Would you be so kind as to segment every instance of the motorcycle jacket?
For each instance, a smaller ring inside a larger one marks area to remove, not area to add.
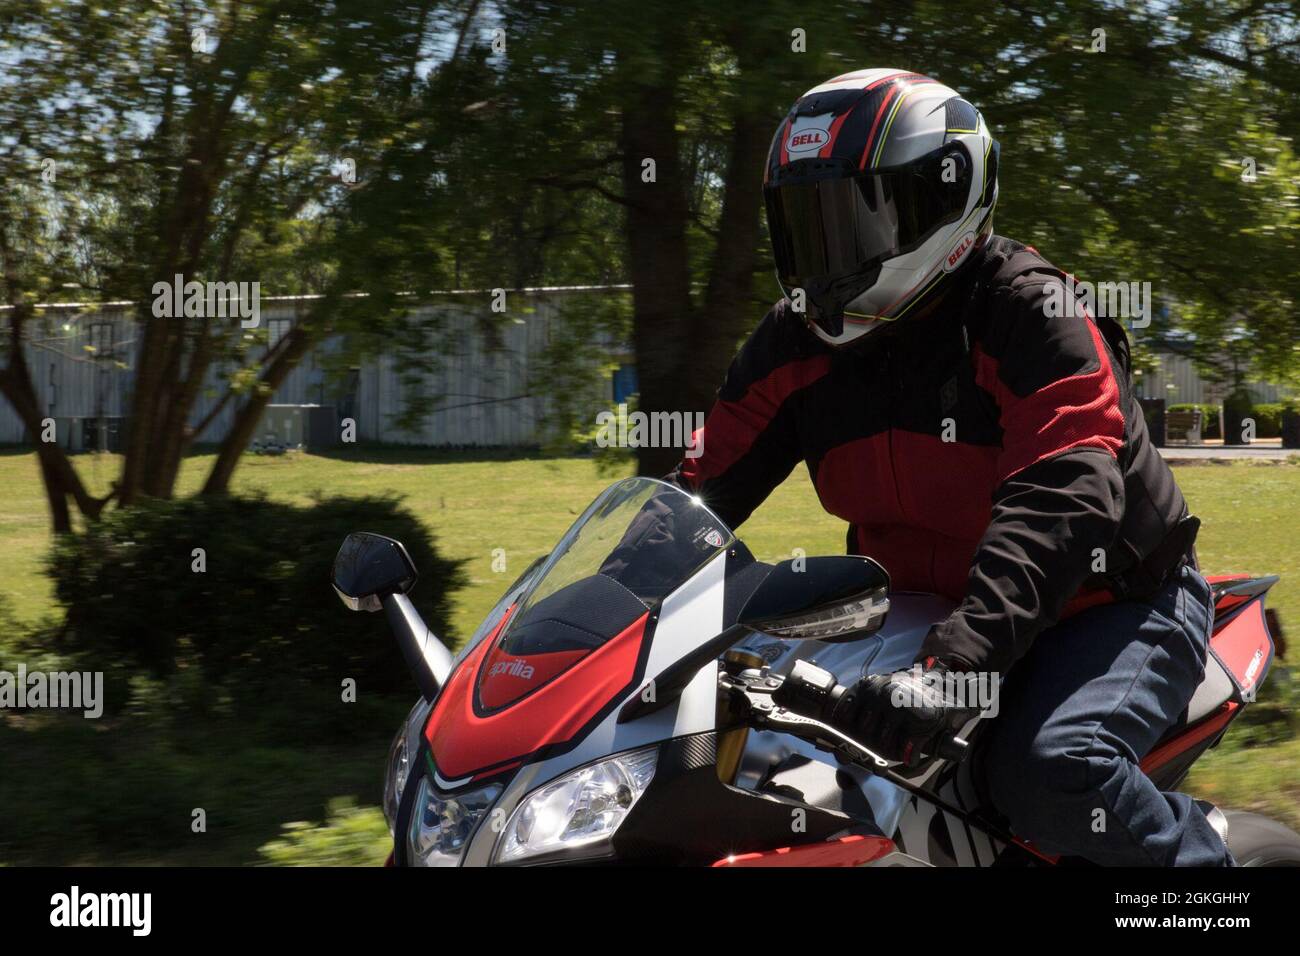
[[[690,456],[669,477],[697,494],[725,521],[736,528],[803,460],[824,509],[848,522],[848,551],[872,556],[888,569],[894,590],[935,592],[959,603],[953,614],[933,629],[921,650],[956,669],[1005,671],[1045,628],[1089,603],[1150,593],[1191,554],[1197,526],[1168,467],[1153,446],[1131,384],[1127,337],[1115,320],[1091,317],[1076,301],[1063,273],[1029,247],[994,235],[964,267],[949,293],[924,314],[893,323],[849,347],[835,348],[819,340],[784,298],[768,313],[734,360]]]

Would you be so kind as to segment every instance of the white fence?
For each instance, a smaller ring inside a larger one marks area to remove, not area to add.
[[[327,339],[300,363],[277,390],[272,404],[328,404],[355,418],[360,441],[437,446],[531,446],[544,441],[546,396],[532,393],[563,295],[589,290],[542,289],[510,294],[506,315],[488,311],[489,294],[450,295],[416,307],[416,312],[437,310],[442,316],[437,369],[413,386],[436,399],[433,409],[412,432],[397,425],[407,395],[398,363],[393,353],[359,363],[354,373],[339,380],[327,377],[324,359],[341,343]],[[24,346],[43,414],[53,418],[115,418],[129,415],[138,330],[129,303],[94,306],[47,306]],[[260,314],[273,342],[291,326],[296,311],[311,304],[301,299],[264,298]],[[191,415],[191,426],[202,421],[222,395],[221,369],[213,369]],[[8,401],[0,399],[0,444],[13,444],[31,440]],[[229,402],[203,433],[201,441],[216,442],[226,433],[234,417],[234,404]],[[609,400],[607,381],[594,398]],[[492,322],[491,342],[484,332],[485,318]],[[625,358],[613,344],[609,349],[614,358]],[[621,295],[621,286],[603,291]]]
[[[1140,398],[1163,399],[1169,404],[1200,404],[1220,401],[1222,397],[1221,391],[1211,398],[1211,386],[1200,375],[1191,361],[1183,356],[1161,355],[1160,366],[1152,373],[1147,373],[1136,377],[1137,392]],[[1284,390],[1271,383],[1249,382],[1247,387],[1256,402],[1265,403],[1279,402],[1287,397]]]
[[[273,404],[328,404],[357,421],[357,438],[362,441],[433,446],[518,447],[541,444],[545,437],[547,396],[536,393],[537,375],[563,297],[575,293],[625,294],[627,287],[524,290],[509,297],[509,311],[502,316],[488,311],[489,294],[449,294],[417,307],[417,312],[436,310],[443,315],[437,371],[424,377],[416,387],[438,401],[413,432],[397,425],[407,395],[397,360],[392,353],[361,362],[354,374],[339,382],[326,376],[324,359],[340,342],[327,340],[305,358],[278,389]],[[117,418],[129,415],[137,330],[128,303],[93,306],[50,306],[35,325],[25,348],[42,411],[49,417]],[[1206,402],[1207,386],[1188,359],[1164,355],[1160,369],[1137,379],[1138,395],[1178,403]],[[273,341],[289,329],[297,309],[308,308],[310,301],[296,298],[265,298],[260,312]],[[31,440],[9,403],[0,398],[0,445]],[[213,369],[193,411],[190,424],[201,422],[222,394],[221,370]],[[203,433],[202,442],[217,442],[230,426],[235,409],[230,402]],[[1277,386],[1254,382],[1249,386],[1257,401],[1277,401],[1281,396]],[[626,348],[610,342],[609,357],[616,362],[632,363]],[[592,404],[610,399],[608,383],[601,383]],[[492,323],[491,342],[484,333],[485,319]]]

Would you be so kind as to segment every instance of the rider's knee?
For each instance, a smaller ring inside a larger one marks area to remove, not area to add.
[[[990,750],[989,792],[994,804],[1020,834],[1031,838],[1045,830],[1074,829],[1070,818],[1081,813],[1080,824],[1085,826],[1088,809],[1099,798],[1098,778],[1107,774],[1086,751],[1086,742],[1062,740],[1043,733],[1018,742],[1009,738]]]

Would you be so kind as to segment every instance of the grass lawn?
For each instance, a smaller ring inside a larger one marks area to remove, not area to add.
[[[414,513],[429,524],[446,556],[463,559],[471,584],[459,594],[453,627],[460,638],[470,633],[510,580],[537,555],[543,554],[596,493],[618,476],[598,473],[593,461],[582,459],[496,460],[403,449],[358,449],[327,456],[246,457],[235,477],[237,492],[262,491],[273,498],[302,503],[316,490],[345,495],[391,493],[403,496]],[[1269,602],[1300,630],[1300,461],[1286,463],[1197,464],[1177,467],[1176,476],[1204,523],[1199,546],[1202,564],[1208,572],[1270,572],[1283,576]],[[35,456],[27,450],[0,450],[0,600],[23,622],[52,613],[50,584],[39,571],[49,541],[48,518]],[[1300,741],[1281,739],[1261,747],[1226,746],[1203,759],[1188,787],[1196,792],[1232,805],[1270,811],[1300,830]],[[743,529],[745,541],[762,560],[787,558],[796,547],[811,555],[843,551],[844,525],[822,512],[802,469],[789,479]],[[306,788],[278,807],[281,822],[296,818],[295,811],[321,817],[327,796],[368,794],[360,784],[329,789],[325,779],[313,780],[325,791],[308,801]],[[75,463],[94,491],[103,494],[118,471],[116,456],[82,455]],[[340,781],[380,774],[382,744],[360,768],[349,764],[361,756],[340,753]],[[178,489],[182,495],[197,489],[212,461],[208,454],[187,459]],[[231,863],[251,858],[247,840],[212,860]],[[504,549],[507,565],[501,574],[492,569],[495,549]]]
[[[348,495],[391,493],[403,496],[415,514],[427,521],[448,556],[465,559],[471,585],[461,593],[455,624],[459,636],[470,633],[507,584],[536,556],[544,554],[595,494],[619,475],[599,475],[593,462],[583,459],[470,460],[432,451],[381,449],[322,456],[246,457],[234,479],[237,492],[261,491],[276,499],[305,504],[316,490]],[[1270,604],[1300,627],[1300,460],[1285,464],[1179,465],[1175,473],[1194,510],[1204,521],[1197,547],[1207,573],[1248,572],[1281,574],[1282,580],[1270,593]],[[48,515],[34,454],[5,449],[0,452],[0,594],[19,618],[30,620],[49,610],[51,584],[39,571],[49,540]],[[797,470],[743,528],[743,538],[761,559],[788,557],[796,546],[809,554],[842,552],[844,524],[822,512],[804,471]],[[104,493],[118,470],[117,456],[86,454],[74,460],[95,493]],[[211,455],[197,455],[186,460],[179,487],[182,495],[196,490],[211,464]],[[493,551],[504,548],[508,564],[501,574],[492,571]]]
[[[366,450],[328,457],[295,454],[282,457],[245,456],[233,483],[237,492],[259,491],[280,500],[306,504],[316,490],[345,495],[399,494],[435,533],[440,547],[449,557],[464,559],[471,585],[461,592],[454,624],[459,637],[470,634],[504,589],[534,558],[545,553],[598,492],[622,475],[598,473],[594,462],[584,459],[470,460],[432,451]],[[48,515],[35,457],[29,453],[0,452],[0,598],[7,598],[19,619],[32,620],[49,610],[52,590],[49,580],[40,573],[40,562],[49,542]],[[789,557],[793,548],[801,547],[809,554],[843,552],[844,525],[820,510],[806,477],[798,473],[780,488],[770,503],[746,526],[745,540],[760,558]],[[96,495],[105,493],[117,471],[118,456],[86,454],[74,459]],[[199,454],[186,460],[178,492],[185,495],[199,488],[213,457]],[[494,549],[505,549],[506,570],[493,572]]]

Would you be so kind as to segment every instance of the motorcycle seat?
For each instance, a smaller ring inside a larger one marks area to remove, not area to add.
[[[1217,656],[1212,652],[1207,655],[1204,675],[1187,706],[1161,738],[1153,749],[1157,749],[1180,735],[1183,731],[1220,711],[1236,695],[1236,687],[1229,673]]]

